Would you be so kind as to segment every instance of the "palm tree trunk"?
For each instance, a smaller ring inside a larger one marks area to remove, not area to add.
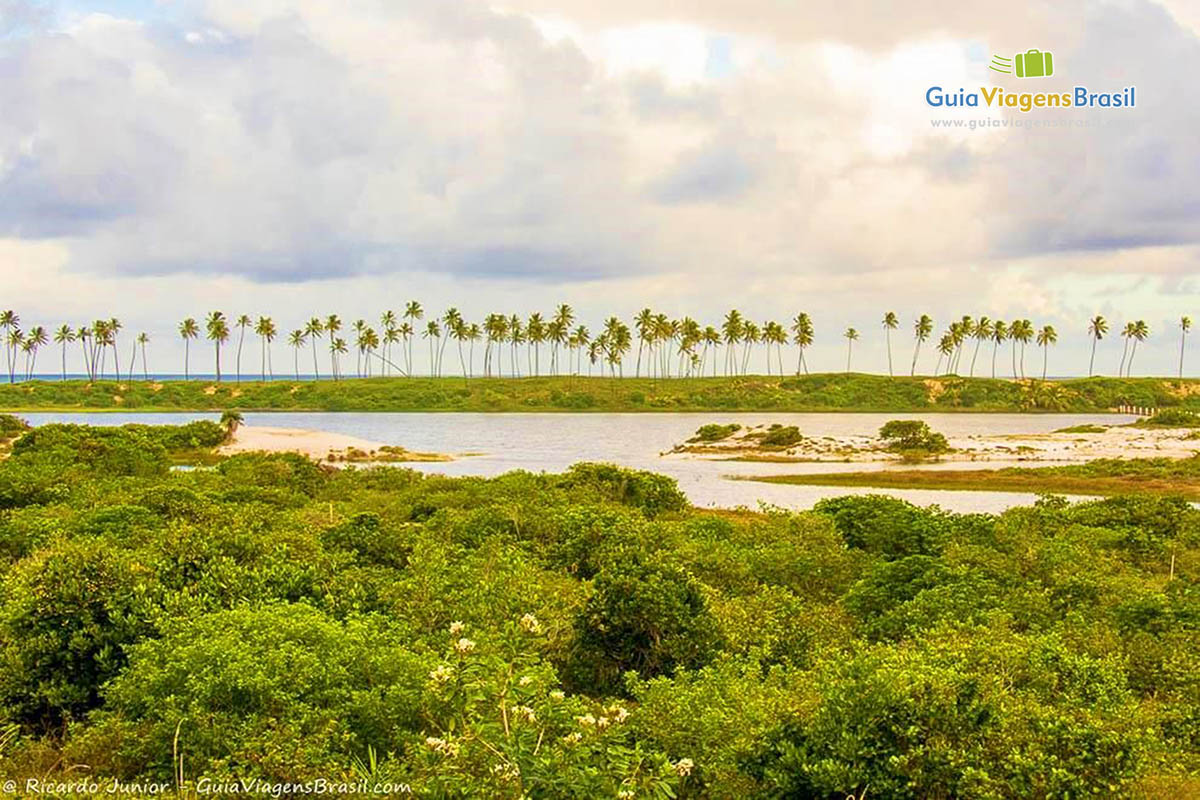
[[[973,375],[979,350],[981,345],[981,339],[976,339],[976,346],[974,350],[970,369],[969,376],[973,378]]]
[[[1089,363],[1089,377],[1094,376],[1094,363],[1095,355],[1098,339],[1093,335],[1093,343],[1092,345]]]
[[[1045,381],[1047,373],[1048,349],[1048,344],[1043,345],[1043,371],[1042,380]]]
[[[1125,336],[1122,355],[1118,371],[1118,377],[1122,377],[1124,374],[1125,364],[1129,347],[1129,338]]]
[[[185,381],[189,380],[189,368],[190,346],[190,340],[185,338]]]
[[[310,338],[314,372],[314,379],[319,379],[319,373],[315,341],[315,336]]]
[[[910,376],[915,376],[915,367],[917,363],[919,357],[919,353],[921,344],[921,340],[918,338],[915,348],[911,367]]]
[[[1184,360],[1186,337],[1186,332],[1181,332],[1181,340],[1180,353],[1178,377],[1182,380],[1183,374]]]
[[[240,384],[240,365],[244,341],[245,327],[243,324],[240,332],[237,352],[236,357],[236,382]]]
[[[890,328],[885,328],[885,334],[887,350],[889,371],[889,377],[894,377],[890,336]]]
[[[65,338],[62,344],[62,379],[65,383],[66,379],[66,343]]]

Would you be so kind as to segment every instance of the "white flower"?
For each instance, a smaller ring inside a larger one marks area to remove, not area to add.
[[[524,687],[528,686],[533,683],[533,678],[529,676],[522,676],[518,682],[519,686]]]
[[[550,698],[556,701],[562,701],[565,697],[565,693],[561,690],[556,689],[549,693]]]
[[[578,732],[574,732],[564,736],[563,741],[567,744],[576,744],[582,740],[582,735]]]
[[[581,716],[577,716],[576,720],[582,727],[590,727],[596,724],[596,718],[590,714]]]
[[[518,705],[513,708],[514,715],[519,717],[530,723],[536,722],[536,715],[533,709],[527,706]]]
[[[465,655],[473,651],[475,647],[475,643],[471,640],[465,637],[457,640],[454,645],[455,650],[461,655]]]
[[[427,737],[425,742],[433,751],[452,758],[457,756],[459,752],[459,746],[456,744],[437,737]]]
[[[520,620],[520,625],[522,629],[528,633],[535,634],[540,633],[541,627],[539,620],[531,613],[526,613]]]
[[[617,706],[612,713],[616,722],[621,723],[627,719],[629,715],[628,711],[625,708]]]
[[[452,667],[446,664],[441,664],[429,673],[430,679],[436,684],[443,684],[452,680],[454,676],[454,672]]]
[[[630,789],[623,789],[619,791],[617,796],[619,800],[630,800],[635,797],[635,792]]]
[[[601,716],[597,721],[597,727],[601,730],[605,729],[610,725],[610,721],[606,716]]]
[[[694,763],[689,757],[681,759],[673,765],[673,769],[679,776],[684,777],[690,775],[694,767]]]
[[[455,636],[465,630],[465,624],[460,621],[453,621],[449,627],[449,632],[451,636]]]

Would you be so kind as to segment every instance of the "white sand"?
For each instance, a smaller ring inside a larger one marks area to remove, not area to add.
[[[352,449],[368,454],[380,450],[385,444],[347,435],[320,431],[259,426],[240,426],[236,431],[231,442],[224,445],[218,451],[225,455],[249,452],[288,452],[301,454],[313,459],[324,461],[329,460],[330,455],[337,457],[343,456]],[[428,455],[413,453],[411,461],[424,461],[433,460]],[[394,456],[387,460],[398,460]]]
[[[975,435],[948,437],[948,442],[953,451],[940,457],[941,461],[1007,461],[1082,462],[1098,459],[1164,458],[1181,459],[1200,453],[1200,439],[1187,439],[1196,429],[1157,429],[1113,426],[1100,433],[1060,433],[1004,435]],[[670,458],[724,460],[737,458],[746,460],[781,461],[876,462],[900,460],[898,455],[884,451],[878,438],[866,436],[851,436],[808,439],[785,451],[760,450],[744,440],[745,434],[757,430],[753,428],[724,441],[701,446],[685,445],[666,455]]]

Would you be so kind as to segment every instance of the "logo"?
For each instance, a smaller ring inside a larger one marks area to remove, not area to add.
[[[975,91],[962,88],[946,90],[941,86],[931,86],[925,94],[926,104],[932,107],[989,107],[995,109],[1011,109],[1025,114],[1038,110],[1082,108],[1107,109],[1130,109],[1136,107],[1136,85],[1105,91],[1092,91],[1088,86],[1076,84],[1068,91],[1044,92],[1009,91],[999,86],[981,87]],[[1047,78],[1055,75],[1055,59],[1050,51],[1031,49],[1011,57],[992,55],[989,70],[1023,79],[1032,78]]]
[[[1035,49],[1031,49],[1023,53],[1018,53],[1012,59],[994,54],[989,68],[994,71],[1009,74],[1014,74],[1020,78],[1032,78],[1049,77],[1054,74],[1054,62],[1052,53]]]

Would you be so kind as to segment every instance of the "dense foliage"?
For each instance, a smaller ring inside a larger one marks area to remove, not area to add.
[[[880,428],[879,435],[888,450],[904,454],[916,453],[934,455],[947,452],[950,448],[945,436],[932,430],[926,422],[919,420],[891,420]]]
[[[786,376],[691,377],[666,379],[571,376],[513,378],[383,378],[331,380],[277,380],[218,384],[208,381],[100,380],[96,382],[39,380],[0,385],[0,408],[12,410],[61,409],[183,410],[467,411],[488,412],[570,411],[756,411],[805,412],[830,411],[913,412],[925,411],[1104,412],[1127,406],[1200,410],[1200,381],[1147,378],[1095,378],[1054,381],[1016,381],[986,378],[885,376],[839,373]]]
[[[199,778],[330,779],[407,782],[418,797],[1021,798],[1196,795],[1200,753],[1200,512],[1173,498],[1122,498],[1072,505],[1053,498],[997,516],[951,514],[879,496],[829,500],[807,513],[712,513],[691,509],[668,478],[601,465],[580,465],[563,475],[513,473],[494,479],[427,477],[404,469],[331,470],[294,456],[236,455],[207,470],[170,471],[171,447],[206,434],[54,426],[24,436],[0,469],[0,775],[88,775],[194,782]]]

